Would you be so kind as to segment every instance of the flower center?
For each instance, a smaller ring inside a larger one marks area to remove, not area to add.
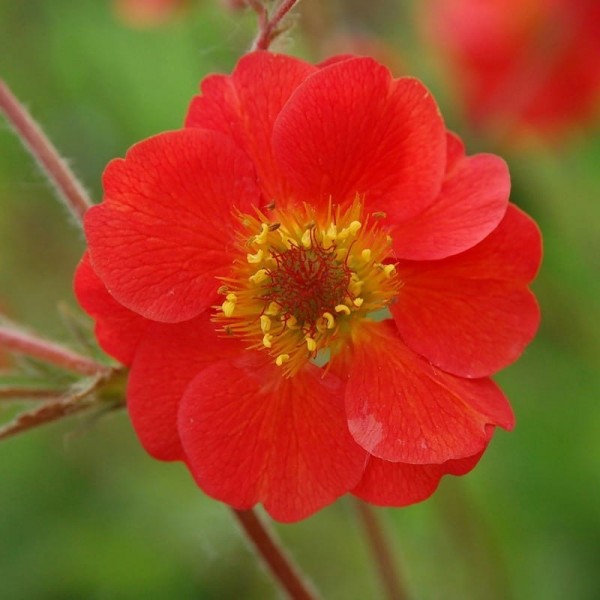
[[[269,218],[258,211],[256,216],[240,215],[241,226],[237,246],[240,256],[234,261],[231,277],[222,277],[223,284],[219,290],[226,298],[218,308],[215,320],[221,323],[226,334],[238,336],[249,342],[249,348],[266,350],[287,375],[292,375],[322,349],[328,348],[334,353],[346,342],[354,326],[370,314],[387,306],[398,292],[400,283],[391,260],[391,240],[378,225],[374,214],[364,216],[361,202],[357,199],[346,211],[329,209],[326,214],[319,215],[308,205],[292,212],[273,210]]]

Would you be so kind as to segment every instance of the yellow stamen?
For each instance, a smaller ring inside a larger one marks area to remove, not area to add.
[[[395,272],[396,268],[394,264],[387,264],[389,265],[384,265],[382,266],[383,270],[387,277],[389,277]]]
[[[272,316],[274,316],[278,315],[280,311],[280,307],[278,303],[274,302],[271,302],[268,307],[264,312],[264,314]]]
[[[356,221],[352,221],[348,227],[343,229],[338,235],[338,239],[343,240],[347,238],[351,235],[354,236],[362,226],[361,222],[354,220]]]
[[[339,313],[343,313],[349,316],[351,312],[349,307],[348,306],[343,304],[338,304],[340,305],[335,306],[335,311]]]
[[[313,352],[315,351],[317,346],[316,341],[312,338],[306,335],[305,339],[307,346],[309,352]]]
[[[329,312],[325,312],[324,314],[323,312],[323,317],[326,321],[327,325],[327,329],[333,329],[335,325],[335,320],[333,315]]]
[[[270,334],[266,333],[263,337],[262,341],[263,345],[267,348],[271,348],[272,346],[271,339],[272,341],[273,336]]]
[[[306,248],[310,248],[311,246],[311,230],[307,229],[303,234],[301,238],[301,242],[304,247]]]
[[[252,283],[258,284],[262,282],[267,279],[267,271],[264,269],[259,269],[255,274],[250,277],[249,276],[249,281],[254,282]]]
[[[276,357],[275,364],[280,367],[281,366],[286,362],[289,361],[290,357],[289,354],[280,354],[280,355]]]
[[[364,302],[364,299],[359,297],[358,297],[353,300],[353,304],[357,307],[361,307]]]
[[[254,243],[260,244],[264,244],[267,240],[267,238],[269,231],[269,225],[265,223],[261,223],[261,230],[260,234],[256,235],[254,239]]]
[[[261,315],[260,318],[260,323],[261,329],[263,333],[267,333],[271,328],[272,323],[269,317],[265,315]]]
[[[364,248],[361,253],[361,257],[365,262],[369,262],[371,259],[372,252],[371,249],[367,248]]]
[[[288,329],[292,330],[296,330],[300,328],[300,327],[296,318],[293,315],[285,319],[285,324]]]
[[[354,296],[358,296],[362,291],[363,283],[354,273],[350,281],[348,286],[350,291]]]
[[[247,254],[247,262],[251,264],[255,264],[259,263],[263,260],[264,254],[264,250],[260,249],[254,254]]]
[[[227,300],[222,303],[221,308],[223,312],[226,317],[231,317],[233,314],[236,305],[235,301],[229,300]]]

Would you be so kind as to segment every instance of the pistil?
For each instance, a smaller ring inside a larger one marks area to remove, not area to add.
[[[223,284],[219,290],[225,297],[215,317],[227,334],[237,336],[249,342],[249,348],[265,350],[290,377],[321,350],[328,348],[333,352],[352,335],[352,329],[371,313],[387,306],[401,287],[391,257],[390,239],[381,228],[380,223],[364,214],[361,202],[357,199],[346,211],[330,209],[322,216],[307,206],[294,212],[274,211],[268,217],[262,213],[240,216],[239,257],[234,263],[231,276],[222,278]]]

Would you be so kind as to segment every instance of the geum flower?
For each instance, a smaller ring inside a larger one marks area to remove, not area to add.
[[[260,502],[279,521],[301,520],[348,491],[374,504],[400,506],[423,500],[433,492],[443,474],[463,475],[476,464],[497,425],[510,430],[514,418],[507,400],[489,376],[516,359],[537,330],[540,312],[528,285],[540,264],[540,236],[533,221],[509,202],[509,176],[503,160],[489,154],[466,156],[459,138],[447,132],[434,100],[420,82],[409,78],[393,79],[386,68],[367,58],[345,58],[317,67],[293,58],[258,51],[242,58],[231,76],[211,75],[202,82],[202,94],[192,101],[184,130],[163,133],[134,145],[124,158],[109,163],[104,176],[105,201],[89,210],[85,223],[89,246],[76,275],[76,292],[83,306],[97,321],[96,335],[104,350],[131,368],[127,393],[132,423],[145,449],[157,459],[184,461],[200,487],[211,496],[243,510]]]
[[[562,133],[569,127],[598,115],[600,106],[600,2],[595,0],[475,0],[430,0],[421,4],[422,15],[431,41],[442,50],[446,64],[450,66],[466,105],[467,115],[476,125],[491,127],[510,133],[532,131],[548,135]]]

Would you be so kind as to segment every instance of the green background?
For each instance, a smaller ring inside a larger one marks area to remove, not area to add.
[[[447,478],[431,501],[402,510],[379,510],[414,599],[506,598],[555,600],[600,598],[600,410],[598,376],[600,361],[600,176],[600,129],[589,124],[559,143],[502,148],[466,129],[449,92],[448,80],[430,52],[419,43],[409,2],[381,2],[362,15],[366,3],[340,2],[329,22],[320,21],[313,2],[306,0],[305,17],[277,48],[315,61],[336,46],[326,42],[355,31],[386,40],[410,73],[420,77],[433,89],[451,128],[466,136],[469,151],[496,151],[508,159],[513,177],[513,200],[537,219],[545,235],[545,260],[535,287],[545,316],[539,335],[519,361],[497,377],[511,399],[519,422],[513,433],[499,432],[477,469],[464,479]],[[140,448],[123,410],[97,419],[75,418],[0,443],[0,596],[4,599],[53,599],[276,598],[277,594],[264,570],[255,562],[226,507],[203,496],[182,466],[152,461]],[[227,12],[214,2],[191,3],[188,12],[156,29],[134,29],[116,19],[109,0],[30,0],[23,2],[0,0],[0,73],[40,123],[97,201],[101,198],[100,177],[106,163],[146,136],[181,126],[188,103],[202,77],[210,71],[229,71],[253,39],[254,21],[252,14]],[[71,289],[71,276],[84,247],[82,236],[4,120],[0,118],[0,306],[12,319],[81,350],[68,325],[78,311]],[[381,595],[351,499],[345,498],[306,521],[276,529],[326,598],[375,598]],[[12,417],[16,408],[0,403],[0,423]]]

